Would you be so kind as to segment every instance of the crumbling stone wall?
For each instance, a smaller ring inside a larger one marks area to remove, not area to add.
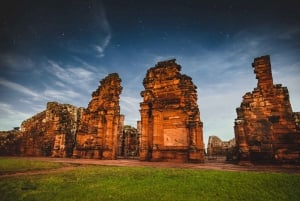
[[[137,129],[131,126],[127,125],[125,125],[122,131],[118,137],[118,157],[123,158],[131,158],[138,157],[139,155],[139,148],[140,134]]]
[[[179,161],[183,162],[188,161],[199,162],[203,162],[204,158],[203,135],[202,129],[203,125],[200,119],[200,114],[197,102],[197,94],[196,87],[193,83],[191,77],[180,73],[181,67],[174,60],[159,62],[153,67],[148,70],[143,82],[145,90],[140,93],[144,101],[140,104],[141,122],[141,136],[140,159],[152,161]]]
[[[219,137],[215,136],[209,136],[207,148],[207,153],[209,157],[212,156],[229,156],[227,155],[231,153],[235,147],[235,139],[232,139],[228,141],[222,141]]]
[[[73,149],[75,140],[75,136],[77,129],[78,121],[80,118],[80,109],[74,106],[67,104],[60,104],[56,102],[48,102],[46,110],[22,122],[21,127],[21,139],[20,154],[24,156],[46,156],[63,157],[67,157],[72,156]]]
[[[274,85],[272,76],[270,60],[270,56],[263,56],[255,59],[252,65],[258,81],[257,87],[251,93],[249,92],[244,95],[241,105],[237,110],[237,117],[234,125],[236,142],[239,149],[240,154],[239,156],[241,160],[262,161],[299,161],[300,157],[300,142],[299,121],[299,117],[298,113],[293,113],[290,102],[288,89],[280,84]]]
[[[12,156],[16,156],[20,155],[21,134],[21,133],[17,127],[16,129],[8,131],[0,131],[0,155],[3,156],[8,156],[8,155]]]
[[[118,146],[117,143],[117,138],[119,131],[118,132],[120,121],[120,112],[119,99],[122,89],[121,84],[121,80],[117,73],[110,74],[100,81],[100,85],[97,90],[92,93],[92,99],[89,104],[87,109],[84,110],[83,113],[78,130],[76,140],[76,146],[74,152],[74,157],[86,158],[107,159],[116,159]]]

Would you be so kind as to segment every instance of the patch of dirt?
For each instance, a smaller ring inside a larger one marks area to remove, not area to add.
[[[55,173],[63,172],[76,169],[76,167],[79,165],[68,164],[64,164],[64,166],[62,167],[50,169],[44,170],[33,170],[18,172],[11,172],[0,174],[0,178],[11,177],[23,176],[32,175],[39,175]]]
[[[228,163],[221,158],[221,159],[207,161],[204,163],[187,163],[165,162],[150,162],[135,160],[126,159],[114,160],[107,160],[85,159],[61,158],[33,157],[22,157],[22,159],[41,161],[53,162],[64,163],[64,167],[53,169],[36,171],[20,172],[0,175],[0,178],[7,177],[21,176],[28,175],[37,175],[53,173],[62,172],[73,170],[77,168],[77,166],[93,165],[106,166],[146,167],[173,168],[191,169],[208,170],[235,171],[245,171],[277,173],[281,173],[300,174],[300,165],[254,165],[250,163],[238,164]]]

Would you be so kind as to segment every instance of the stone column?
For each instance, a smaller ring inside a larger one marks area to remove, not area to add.
[[[145,161],[145,160],[149,160],[149,148],[150,150],[149,141],[149,128],[150,124],[149,117],[149,108],[148,104],[141,103],[141,111],[140,109],[141,117],[141,136],[140,153],[140,160]]]

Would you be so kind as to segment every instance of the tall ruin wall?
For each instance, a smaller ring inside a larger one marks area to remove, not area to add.
[[[117,143],[118,141],[117,137],[119,132],[120,124],[120,111],[119,100],[122,89],[121,84],[121,80],[117,73],[110,74],[100,81],[100,85],[97,90],[92,93],[92,99],[89,104],[87,109],[84,110],[78,129],[76,140],[76,144],[73,156],[83,158],[108,159],[116,159],[118,147]]]
[[[179,161],[184,162],[188,161],[197,162],[204,162],[203,130],[202,129],[203,125],[200,119],[200,114],[197,102],[197,94],[196,87],[193,83],[191,77],[180,73],[181,66],[176,63],[175,59],[156,63],[156,66],[149,69],[143,82],[145,90],[140,93],[144,101],[140,103],[141,123],[141,133],[140,160],[155,161]]]
[[[240,106],[236,109],[237,115],[234,126],[236,143],[240,153],[240,160],[263,161],[300,161],[300,143],[299,120],[299,113],[293,113],[290,102],[288,89],[280,84],[273,84],[273,80],[270,59],[269,55],[255,58],[252,65],[258,81],[257,86],[252,92],[248,92],[243,96],[243,100]]]

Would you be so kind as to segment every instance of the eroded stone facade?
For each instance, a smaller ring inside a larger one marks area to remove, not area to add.
[[[239,153],[240,160],[263,161],[299,161],[300,157],[300,143],[299,120],[299,113],[293,113],[289,98],[288,89],[280,84],[273,85],[273,80],[270,61],[270,56],[263,56],[254,59],[253,66],[258,82],[257,86],[251,93],[249,92],[244,95],[241,105],[237,110],[237,116],[234,128],[236,141],[240,154]]]
[[[73,157],[115,159],[117,144],[117,134],[123,131],[124,123],[124,116],[120,115],[119,98],[122,88],[120,85],[121,80],[117,73],[109,75],[100,82],[101,84],[96,91],[93,92],[91,100],[87,109],[82,108],[78,108],[69,104],[62,104],[55,102],[48,102],[45,110],[22,122],[20,131],[18,130],[0,132],[0,155],[40,156],[65,157]]]
[[[196,87],[193,83],[191,77],[180,73],[181,67],[174,60],[159,62],[153,67],[148,70],[143,82],[145,90],[140,93],[144,101],[140,104],[141,122],[141,136],[140,159],[150,161],[177,161],[184,162],[188,161],[195,162],[204,162],[203,130],[202,129],[203,125],[200,119],[200,114],[197,102],[197,94]]]
[[[207,147],[207,153],[209,157],[212,156],[228,156],[228,154],[232,152],[232,151],[235,147],[235,139],[232,139],[228,141],[222,141],[219,137],[215,136],[209,136]]]
[[[123,127],[123,129],[118,138],[118,157],[121,158],[137,158],[139,155],[139,148],[140,138],[140,134],[137,129],[131,126],[127,125]]]
[[[121,84],[121,80],[117,73],[110,74],[100,81],[100,85],[97,90],[92,93],[92,99],[89,104],[87,109],[84,110],[80,123],[77,134],[76,141],[76,146],[74,152],[74,157],[86,158],[105,159],[116,159],[118,146],[117,143],[118,141],[117,136],[118,138],[120,119],[120,111],[119,100],[122,89]]]
[[[75,144],[75,137],[81,113],[81,109],[69,104],[60,104],[56,102],[48,102],[46,110],[22,122],[21,127],[21,139],[20,154],[24,156],[44,156],[67,157],[72,156],[72,152]]]
[[[1,156],[5,156],[9,155],[12,156],[16,156],[20,155],[21,137],[21,133],[19,130],[19,128],[15,128],[15,129],[8,131],[0,131],[0,154]]]

